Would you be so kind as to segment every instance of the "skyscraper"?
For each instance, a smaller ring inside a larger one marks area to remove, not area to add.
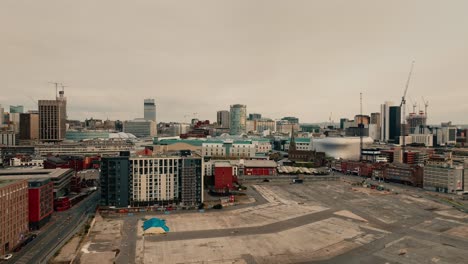
[[[381,123],[380,121],[381,129],[380,138],[382,142],[386,142],[390,139],[389,134],[390,133],[389,128],[389,109],[393,104],[393,102],[388,102],[388,101],[381,105],[381,110],[380,115]]]
[[[0,104],[0,126],[3,125],[4,121],[4,109]]]
[[[224,128],[229,128],[230,126],[230,112],[226,110],[222,110],[217,112],[217,123],[219,127]]]
[[[156,109],[155,100],[153,99],[144,99],[144,119],[147,120],[156,122]]]
[[[39,139],[42,141],[60,141],[65,138],[66,128],[66,120],[67,116],[66,111],[66,99],[64,96],[64,90],[59,91],[59,96],[54,100],[39,100],[38,104],[39,110]]]
[[[246,105],[236,104],[230,106],[230,134],[233,135],[239,135],[243,133],[246,133],[246,122],[247,118],[246,109]]]
[[[37,140],[39,137],[39,115],[34,113],[21,113],[20,116],[20,139],[23,140]]]
[[[400,106],[390,106],[389,109],[389,131],[388,138],[389,136],[388,142],[392,143],[399,144],[401,133],[401,110]]]

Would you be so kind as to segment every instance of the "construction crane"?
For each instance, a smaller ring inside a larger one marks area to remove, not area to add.
[[[405,140],[406,120],[406,110],[405,112],[406,104],[406,96],[411,78],[414,66],[415,61],[413,61],[411,65],[411,67],[406,84],[403,96],[402,97],[401,103],[400,105],[400,109],[403,113],[403,121],[401,130],[402,140],[403,154],[404,152],[405,144]]]
[[[427,118],[427,109],[429,105],[429,101],[425,101],[424,97],[422,97],[423,102],[425,107],[425,112],[424,112]]]
[[[62,83],[54,82],[48,82],[55,85],[55,91],[56,89],[55,93],[55,97],[59,96],[58,95],[58,87],[59,85],[63,86],[63,84]]]
[[[360,161],[364,160],[363,159],[362,153],[363,149],[363,127],[364,127],[363,123],[363,119],[362,102],[362,91],[360,94],[360,122],[359,126],[360,144]]]
[[[416,113],[416,109],[418,105],[417,102],[413,101],[411,97],[410,98],[411,103],[412,101],[413,113]]]

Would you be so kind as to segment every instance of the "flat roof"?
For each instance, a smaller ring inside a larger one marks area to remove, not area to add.
[[[40,178],[58,178],[74,170],[70,169],[65,169],[61,168],[53,169],[28,168],[27,168],[23,169],[4,169],[0,170],[0,179],[5,180],[12,179],[19,179]]]
[[[277,163],[275,161],[271,160],[245,160],[244,163],[244,167],[271,167],[275,168],[277,167]]]
[[[21,181],[18,179],[19,180],[11,179],[0,179],[0,188],[4,187],[5,186],[9,185],[18,181]]]

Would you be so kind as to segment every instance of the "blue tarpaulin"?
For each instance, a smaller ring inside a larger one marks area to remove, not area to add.
[[[169,227],[166,226],[165,220],[157,218],[151,218],[143,223],[143,228],[145,231],[150,228],[157,227],[158,227],[162,228],[165,232],[169,232]]]

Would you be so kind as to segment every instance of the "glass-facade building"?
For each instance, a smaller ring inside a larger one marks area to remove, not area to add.
[[[239,135],[243,133],[246,133],[246,121],[247,117],[246,110],[246,105],[234,104],[236,105],[231,105],[230,110],[230,134],[233,135]]]

